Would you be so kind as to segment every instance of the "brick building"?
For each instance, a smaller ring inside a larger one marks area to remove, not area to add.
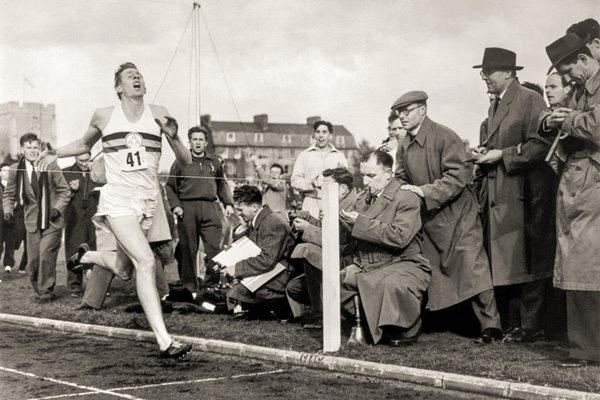
[[[287,176],[292,173],[294,163],[298,154],[312,144],[313,124],[322,118],[318,116],[308,117],[305,124],[282,123],[269,123],[267,114],[254,115],[254,122],[234,122],[212,121],[210,115],[202,115],[202,124],[207,126],[212,131],[212,148],[208,150],[215,153],[224,158],[226,174],[233,178],[251,179],[255,178],[255,172],[249,157],[252,152],[259,157],[261,163],[267,170],[272,163],[276,162],[284,166],[284,172]],[[332,144],[350,160],[356,149],[356,144],[353,135],[342,125],[334,125]]]
[[[57,142],[56,137],[56,125],[55,106],[51,104],[45,105],[38,103],[27,103],[9,102],[0,105],[0,160],[5,160],[9,153],[15,159],[19,149],[19,139],[21,135],[30,132],[37,134],[42,140],[53,144]]]

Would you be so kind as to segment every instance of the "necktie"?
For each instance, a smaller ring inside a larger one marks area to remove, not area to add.
[[[83,198],[85,202],[88,198],[89,175],[89,173],[85,172],[83,172],[84,179],[83,192]]]
[[[32,187],[35,195],[38,196],[38,180],[35,168],[33,165],[33,161],[31,164],[32,165],[31,182]]]
[[[494,105],[493,108],[495,114],[497,110],[500,102],[501,100],[501,98],[499,97],[497,97],[494,102]]]

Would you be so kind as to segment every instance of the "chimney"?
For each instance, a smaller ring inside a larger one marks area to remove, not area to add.
[[[211,115],[209,114],[203,114],[205,115],[201,115],[201,126],[204,126],[209,128],[210,130],[211,126]]]
[[[265,114],[254,115],[254,123],[258,125],[261,129],[264,132],[268,130],[268,116],[269,115]]]
[[[307,117],[307,125],[311,127],[311,129],[315,122],[322,120],[321,119],[321,118],[322,117],[318,116]]]

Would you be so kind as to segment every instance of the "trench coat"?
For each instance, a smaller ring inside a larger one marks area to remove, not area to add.
[[[407,329],[413,326],[421,315],[421,301],[429,283],[431,274],[429,262],[422,253],[420,229],[421,229],[420,204],[417,194],[400,189],[400,183],[392,179],[370,207],[366,201],[367,193],[363,192],[358,197],[353,210],[359,213],[358,217],[351,230],[352,237],[357,240],[357,253],[354,259],[354,263],[341,272],[342,289],[341,300],[344,309],[351,312],[353,295],[358,293],[364,310],[364,315],[374,343],[378,343],[382,338],[384,326],[395,326]]]
[[[481,125],[480,144],[488,149],[502,149],[502,159],[493,165],[480,165],[478,176],[481,181],[479,197],[481,205],[486,247],[491,266],[494,286],[499,286],[531,282],[551,276],[554,262],[555,242],[555,199],[557,184],[556,177],[551,168],[543,162],[551,143],[538,135],[538,116],[546,106],[539,94],[522,86],[516,80],[509,85],[496,111],[490,106],[487,120]]]
[[[566,290],[600,291],[600,265],[597,254],[600,247],[600,77],[600,70],[585,85],[585,89],[575,108],[564,120],[561,130],[569,135],[567,138],[578,143],[577,149],[569,154],[563,169],[557,195],[557,242],[553,281],[554,286]]]
[[[488,258],[483,245],[483,233],[479,213],[479,205],[475,195],[468,186],[473,176],[472,166],[464,161],[467,157],[465,147],[459,136],[450,129],[425,117],[415,138],[407,135],[398,150],[396,172],[395,176],[401,183],[419,186],[424,194],[422,211],[424,238],[424,253],[431,263],[432,273],[431,281],[428,291],[428,308],[434,311],[446,308],[470,298],[482,292],[493,288]]]

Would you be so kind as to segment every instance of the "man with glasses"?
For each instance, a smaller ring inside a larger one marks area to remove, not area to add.
[[[408,136],[399,147],[395,175],[402,184],[402,189],[412,191],[421,198],[423,225],[423,252],[430,262],[432,271],[431,281],[428,291],[428,308],[432,311],[442,310],[469,299],[480,325],[481,335],[476,342],[485,344],[502,339],[501,322],[496,306],[488,260],[483,244],[482,228],[478,213],[479,207],[476,196],[468,186],[473,174],[472,168],[466,161],[466,149],[460,137],[450,129],[431,120],[427,115],[427,94],[421,90],[404,93],[392,106],[392,111],[398,115],[404,129],[408,132]]]
[[[490,260],[493,283],[496,289],[496,297],[503,324],[507,331],[506,342],[528,342],[543,339],[544,333],[541,321],[549,278],[552,274],[555,240],[554,205],[556,189],[556,178],[544,159],[549,149],[549,142],[542,139],[537,132],[539,114],[546,107],[543,99],[539,94],[520,85],[515,72],[524,68],[516,65],[516,53],[500,48],[485,48],[482,64],[472,67],[481,69],[480,74],[487,87],[487,91],[495,95],[495,100],[490,105],[487,118],[480,133],[480,146],[476,151],[474,157],[479,168],[478,178],[481,182],[480,199],[487,252]]]

